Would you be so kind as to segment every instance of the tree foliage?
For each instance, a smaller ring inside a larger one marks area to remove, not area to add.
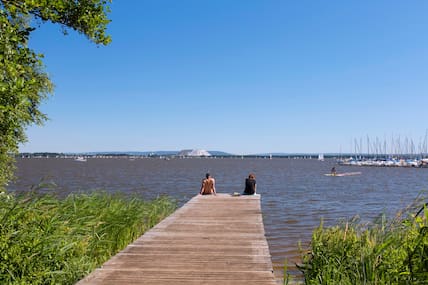
[[[110,0],[0,0],[0,192],[13,177],[14,163],[14,156],[18,151],[18,145],[26,141],[25,128],[32,124],[42,124],[46,119],[46,115],[40,111],[40,104],[53,92],[53,85],[44,69],[42,61],[43,55],[37,53],[28,47],[28,43],[31,32],[45,22],[50,22],[61,26],[65,35],[70,28],[84,35],[91,41],[97,44],[107,45],[111,40],[110,36],[106,35],[106,27],[110,21],[107,17]]]

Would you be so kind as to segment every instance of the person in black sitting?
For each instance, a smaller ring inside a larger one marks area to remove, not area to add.
[[[245,189],[243,193],[243,195],[252,195],[256,194],[256,184],[255,175],[252,173],[250,173],[248,178],[245,179]]]

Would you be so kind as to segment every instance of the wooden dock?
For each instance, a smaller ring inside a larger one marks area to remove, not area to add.
[[[234,197],[228,194],[219,194],[215,196],[196,196],[183,206],[108,261],[100,268],[96,270],[78,283],[78,285],[97,284],[190,284],[257,285],[277,285],[273,272],[270,253],[264,232],[260,202],[260,195]]]

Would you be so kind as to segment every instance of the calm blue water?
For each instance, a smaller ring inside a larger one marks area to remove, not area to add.
[[[94,189],[101,189],[131,193],[137,193],[148,199],[164,194],[174,197],[181,205],[198,193],[201,179],[209,171],[216,179],[218,193],[242,192],[245,179],[250,171],[256,174],[257,192],[261,194],[262,208],[266,233],[276,274],[281,276],[283,263],[286,258],[290,266],[299,261],[298,242],[304,246],[309,243],[312,230],[319,225],[321,218],[328,225],[333,225],[341,219],[349,219],[357,215],[364,221],[370,221],[384,211],[391,216],[412,202],[422,190],[428,190],[428,169],[336,166],[338,173],[360,171],[362,175],[342,177],[327,177],[322,174],[328,173],[335,162],[327,160],[323,162],[313,159],[297,159],[275,158],[271,159],[251,158],[240,159],[234,158],[217,159],[209,158],[175,159],[167,160],[148,158],[131,160],[123,158],[99,159],[89,159],[85,162],[77,162],[70,159],[22,159],[18,160],[17,182],[10,186],[10,190],[27,189],[40,183],[41,179],[55,182],[57,186],[54,190],[64,194],[72,192]],[[293,274],[299,274],[296,270],[291,268]]]

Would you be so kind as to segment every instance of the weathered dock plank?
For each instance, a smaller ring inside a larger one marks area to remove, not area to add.
[[[137,285],[148,284],[195,284],[272,285],[277,284],[273,273],[271,259],[267,242],[265,237],[260,202],[260,196],[243,196],[235,197],[225,194],[219,194],[215,196],[196,196],[170,216],[157,225],[108,261],[101,267],[76,284],[78,285],[119,284],[133,284]]]

